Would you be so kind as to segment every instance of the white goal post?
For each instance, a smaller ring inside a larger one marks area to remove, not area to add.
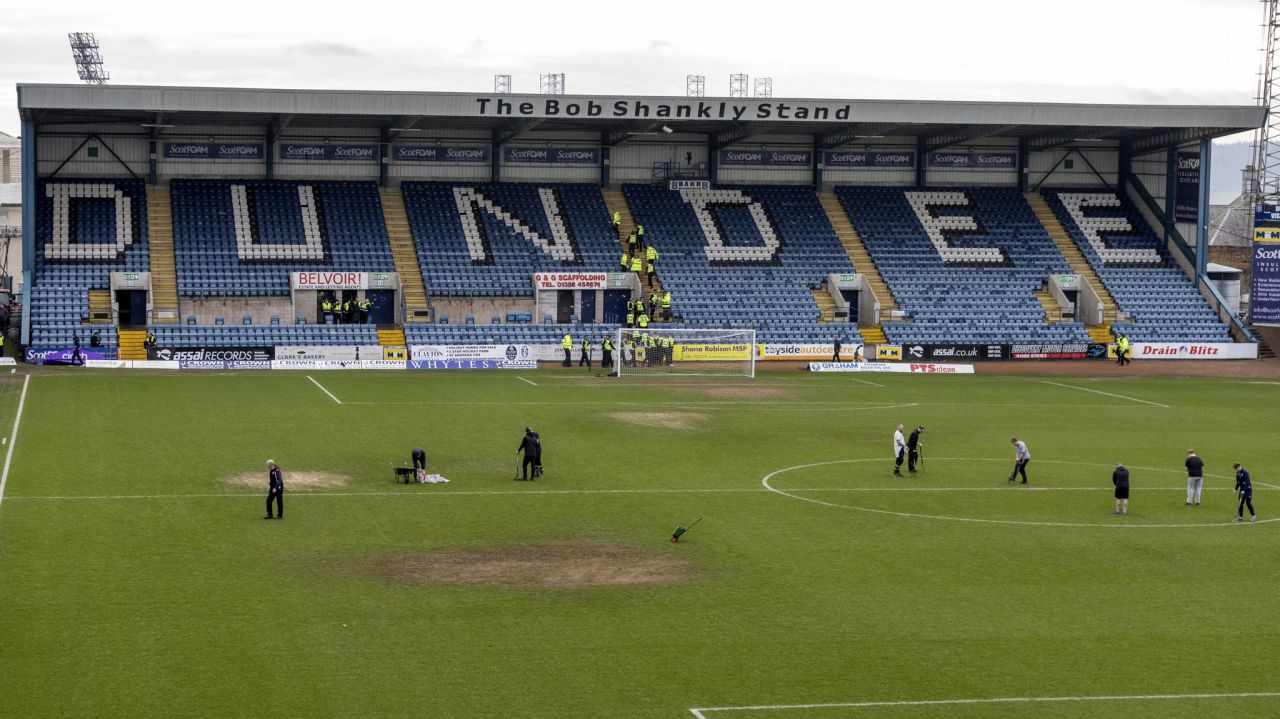
[[[614,334],[616,376],[726,376],[755,378],[756,331],[752,329],[687,329],[656,325],[645,329],[621,328]]]

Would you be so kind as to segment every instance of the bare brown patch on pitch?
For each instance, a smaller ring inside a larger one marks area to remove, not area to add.
[[[424,553],[401,556],[379,562],[374,566],[375,573],[385,578],[404,583],[428,585],[492,585],[567,588],[606,586],[667,585],[695,578],[696,574],[685,558],[650,553],[635,547],[613,544],[575,542],[546,544],[498,549]]]
[[[708,419],[707,415],[690,412],[615,412],[608,415],[621,422],[655,428],[682,430],[696,429],[700,424]]]
[[[794,393],[788,390],[768,387],[720,387],[702,390],[703,393],[709,396],[728,399],[778,399],[794,397]]]
[[[301,488],[315,488],[320,489],[345,487],[348,482],[348,478],[342,475],[325,472],[303,471],[294,471],[284,470],[283,475],[286,490]],[[219,480],[228,486],[264,489],[269,485],[265,468],[259,472],[249,472],[230,477]]]

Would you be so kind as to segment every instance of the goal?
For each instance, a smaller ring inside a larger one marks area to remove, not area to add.
[[[646,329],[624,328],[617,330],[615,338],[616,376],[721,376],[754,377],[756,348],[756,333],[754,329],[681,329],[652,326]]]

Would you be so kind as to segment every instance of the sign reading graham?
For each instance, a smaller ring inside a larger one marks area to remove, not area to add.
[[[738,101],[651,99],[540,98],[523,101],[492,97],[477,97],[474,106],[481,117],[602,117],[635,119],[654,118],[731,120],[849,120],[852,104],[816,101]]]
[[[564,165],[568,164],[595,165],[599,163],[599,148],[587,147],[528,147],[508,146],[504,148],[504,161],[509,164],[547,164]]]

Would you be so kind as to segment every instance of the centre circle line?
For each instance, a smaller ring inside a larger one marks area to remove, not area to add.
[[[1017,526],[1067,527],[1092,528],[1195,528],[1236,526],[1234,522],[1206,523],[1175,523],[1153,524],[1129,523],[1047,522],[1021,520],[1009,520],[902,512],[836,503],[790,493],[772,486],[769,481],[781,474],[815,467],[868,462],[888,462],[892,460],[879,458],[873,459],[862,458],[837,460],[797,465],[776,470],[764,476],[760,483],[771,492],[789,498],[835,508],[847,509],[874,514],[915,519],[926,519],[946,521]],[[941,457],[932,459],[936,461],[1003,462],[1004,459]],[[1111,466],[1106,464],[1055,460],[1039,460],[1043,464],[1060,464],[1102,467]],[[1134,466],[1134,469],[1167,472],[1178,472],[1178,470]],[[1279,517],[1248,524],[1262,524],[1280,521]]]

